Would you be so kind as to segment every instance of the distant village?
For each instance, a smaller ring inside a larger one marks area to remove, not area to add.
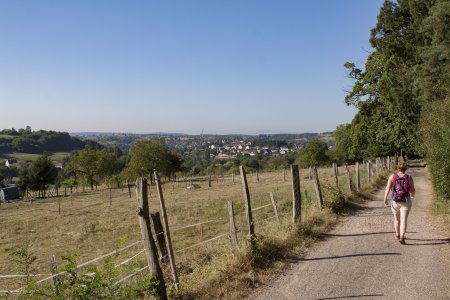
[[[247,155],[254,156],[260,154],[267,156],[273,156],[284,155],[290,152],[296,151],[304,146],[301,144],[294,144],[291,148],[287,146],[276,147],[274,146],[271,147],[267,146],[255,146],[250,142],[240,141],[238,142],[227,143],[222,145],[212,143],[208,143],[208,147],[210,150],[210,157],[215,160],[230,160],[236,158],[237,155]]]

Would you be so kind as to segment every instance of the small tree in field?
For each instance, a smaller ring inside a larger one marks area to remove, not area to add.
[[[58,174],[57,170],[50,159],[46,153],[38,158],[35,162],[28,166],[26,163],[21,163],[19,170],[19,186],[21,190],[32,189],[30,190],[38,191],[41,197],[45,197],[45,192],[50,184],[54,183],[54,182]]]
[[[165,144],[162,140],[153,140],[144,139],[140,140],[137,140],[133,145],[130,152],[130,160],[123,173],[124,177],[129,180],[135,180],[137,177],[144,176],[151,178],[152,171],[156,169],[166,176],[170,176],[180,169],[181,163],[181,159],[175,154],[169,151]]]
[[[113,153],[103,150],[84,149],[73,154],[69,159],[65,165],[65,172],[68,173],[72,172],[85,183],[93,189],[95,185],[99,183],[101,180],[119,172],[120,165],[118,159]]]

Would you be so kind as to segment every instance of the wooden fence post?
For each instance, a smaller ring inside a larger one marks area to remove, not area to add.
[[[234,174],[235,173],[232,173],[232,181],[233,185],[235,181]]]
[[[286,182],[286,168],[283,168],[283,182]]]
[[[110,187],[109,190],[109,205],[112,206],[112,191]]]
[[[159,298],[163,299],[167,299],[167,293],[164,279],[162,271],[160,267],[158,259],[157,250],[151,231],[149,212],[148,197],[147,179],[142,177],[137,179],[136,186],[137,195],[139,207],[138,208],[138,214],[139,222],[141,230],[142,237],[144,241],[144,248],[150,272],[153,280],[157,282],[156,291]]]
[[[61,197],[58,197],[58,214],[61,215]]]
[[[372,179],[372,164],[370,160],[367,163],[367,168],[368,180],[369,184],[371,183]]]
[[[379,176],[381,171],[381,158],[376,158],[376,172],[377,176]]]
[[[127,186],[129,198],[131,198],[131,186],[128,182],[127,185]]]
[[[160,256],[159,258],[161,262],[166,261],[167,261],[168,255],[167,248],[165,243],[164,232],[160,217],[160,213],[156,211],[156,213],[150,215],[154,230],[155,230],[156,242],[156,244],[158,248]]]
[[[257,169],[256,172],[256,182],[259,183],[260,182],[259,177],[259,173]]]
[[[228,201],[227,203],[229,215],[230,234],[231,240],[231,244],[234,246],[238,246],[238,241],[237,236],[235,223],[234,216],[234,210],[233,203],[232,201]]]
[[[352,185],[350,172],[349,167],[348,165],[345,166],[346,170],[347,184],[347,188],[349,193],[352,193]]]
[[[292,188],[293,202],[293,223],[300,223],[301,221],[301,200],[300,185],[300,181],[299,170],[298,165],[291,165]]]
[[[60,295],[59,286],[59,281],[57,269],[57,264],[55,255],[51,255],[50,257],[49,255],[49,266],[51,274],[55,277],[52,278],[54,285],[55,289],[55,293],[58,297]]]
[[[243,166],[240,166],[241,183],[242,183],[244,195],[245,203],[245,208],[247,220],[249,238],[251,249],[254,249],[256,244],[254,228],[254,225],[252,217],[252,212],[251,205],[250,196],[245,170]]]
[[[359,191],[360,189],[360,177],[359,166],[359,162],[356,162],[355,166],[356,172],[356,190]]]
[[[318,175],[317,169],[315,166],[311,168],[312,172],[312,175],[315,189],[316,195],[318,202],[319,210],[322,210],[323,204],[323,200],[321,191],[319,178]]]
[[[280,221],[278,213],[278,210],[276,200],[275,200],[272,192],[269,193],[273,208],[274,209],[275,217],[278,223],[281,224]]]
[[[154,177],[160,202],[160,207],[163,219],[165,236],[169,257],[170,265],[172,270],[172,274],[176,289],[178,290],[179,283],[177,273],[175,260],[174,256],[172,243],[171,239],[169,226],[167,213],[166,211],[164,199],[160,179],[159,174],[155,169],[154,173]]]
[[[336,183],[336,186],[339,186],[339,182],[338,177],[339,176],[338,172],[338,168],[337,163],[333,163],[333,170]]]
[[[208,187],[211,188],[211,175],[209,175],[208,180]]]

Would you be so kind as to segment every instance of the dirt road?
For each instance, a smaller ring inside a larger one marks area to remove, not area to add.
[[[424,169],[417,168],[409,171],[414,179],[417,191],[409,219],[405,245],[400,244],[395,238],[393,227],[393,218],[390,209],[383,206],[383,190],[377,193],[374,200],[368,202],[366,208],[354,216],[350,217],[334,230],[325,236],[325,240],[320,242],[304,257],[293,259],[289,268],[281,275],[251,295],[250,299],[268,299],[272,300],[293,299],[450,299],[450,252],[449,235],[430,213],[431,188]]]

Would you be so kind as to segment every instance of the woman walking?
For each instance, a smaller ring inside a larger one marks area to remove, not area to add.
[[[391,175],[388,180],[385,191],[384,198],[384,205],[388,207],[388,196],[391,191],[392,194],[391,209],[394,215],[394,226],[397,238],[403,245],[405,242],[405,234],[407,227],[407,220],[412,204],[411,198],[412,200],[414,197],[415,191],[413,179],[410,175],[406,174],[407,166],[406,162],[402,162],[397,165],[398,172]]]

